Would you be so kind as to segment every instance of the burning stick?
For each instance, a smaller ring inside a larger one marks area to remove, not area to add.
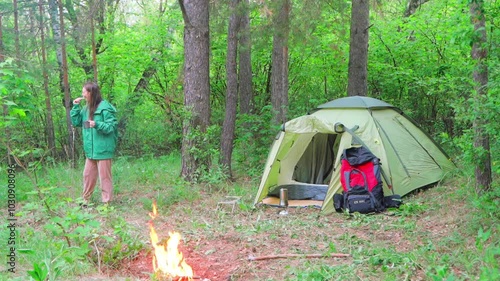
[[[350,257],[350,254],[347,254],[335,253],[333,254],[326,255],[320,254],[290,254],[272,255],[256,257],[250,255],[248,259],[248,260],[252,261],[263,260],[271,259],[288,258],[345,258]]]

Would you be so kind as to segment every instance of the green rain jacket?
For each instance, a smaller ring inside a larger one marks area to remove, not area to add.
[[[117,110],[108,101],[102,100],[98,106],[94,114],[95,128],[83,128],[83,140],[85,156],[90,159],[97,160],[111,159],[114,155],[118,136],[117,131],[117,121],[116,114]],[[78,127],[82,127],[83,122],[88,121],[88,106],[83,107],[79,104],[74,104],[70,114],[73,126]]]

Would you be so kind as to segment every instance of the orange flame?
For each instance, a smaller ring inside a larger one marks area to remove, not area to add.
[[[156,217],[158,213],[157,210],[157,208],[156,201],[153,201],[152,208],[153,208],[152,212],[149,213],[149,215],[152,219],[153,221]]]
[[[187,277],[190,281],[193,276],[193,270],[185,261],[182,254],[177,250],[182,236],[177,232],[169,232],[170,237],[165,245],[159,239],[153,224],[153,220],[157,215],[157,211],[156,202],[153,202],[153,212],[149,214],[152,219],[149,224],[151,241],[154,249],[153,266],[155,272],[160,271],[165,274],[172,277]]]

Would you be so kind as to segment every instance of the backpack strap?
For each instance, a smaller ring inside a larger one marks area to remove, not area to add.
[[[344,172],[345,182],[346,182],[347,192],[344,192],[343,196],[344,202],[344,206],[347,206],[348,194],[349,191],[353,189],[350,183],[350,177],[351,173],[355,172],[361,174],[363,178],[364,182],[364,187],[371,199],[370,201],[372,209],[378,211],[380,211],[380,203],[376,203],[378,202],[372,192],[369,190],[367,178],[365,173],[358,169],[354,168],[350,171],[348,171]]]
[[[365,173],[358,169],[354,168],[350,171],[348,171],[344,172],[345,182],[346,180],[346,186],[348,191],[352,189],[350,182],[350,177],[351,173],[356,172],[362,175],[364,182],[364,188],[369,192],[370,192],[369,190],[367,178]]]

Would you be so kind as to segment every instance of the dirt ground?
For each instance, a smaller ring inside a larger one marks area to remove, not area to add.
[[[155,227],[160,236],[171,230],[179,231],[184,239],[178,247],[188,265],[192,267],[196,280],[213,281],[232,281],[283,280],[290,276],[290,271],[308,262],[315,263],[315,259],[321,259],[321,263],[329,266],[350,265],[354,260],[350,257],[322,257],[318,258],[308,257],[290,257],[259,260],[251,260],[250,257],[265,257],[274,255],[309,254],[323,254],[328,252],[332,242],[339,249],[352,249],[346,239],[358,239],[358,241],[372,241],[380,247],[394,250],[402,253],[409,252],[422,245],[413,236],[409,236],[404,228],[394,228],[402,218],[390,212],[374,215],[378,225],[375,227],[369,223],[361,223],[356,227],[349,227],[357,220],[352,220],[341,214],[319,215],[319,210],[314,208],[290,208],[288,216],[279,216],[280,209],[271,207],[261,207],[256,211],[248,211],[226,209],[223,217],[213,210],[214,202],[201,202],[197,201],[188,206],[177,206],[172,210],[176,215],[164,215],[164,219],[156,222]],[[447,235],[457,225],[465,210],[462,206],[450,204],[453,208],[440,208],[423,213],[421,217],[409,218],[408,223],[417,225],[414,231],[418,231],[427,237],[439,239]],[[101,279],[104,280],[153,280],[152,250],[144,250],[132,260],[126,262],[114,272],[108,272],[107,276],[118,279]],[[426,280],[426,274],[422,268],[416,268],[412,275],[412,280]],[[198,228],[192,226],[200,223],[208,225],[208,229]],[[251,230],[255,226],[264,227],[269,224],[271,229]],[[437,192],[431,190],[425,196],[436,196]],[[144,224],[144,237],[148,236],[149,230]],[[359,221],[374,219],[374,217],[363,217]],[[189,211],[183,214],[180,209]],[[127,276],[121,279],[117,276]]]
[[[215,237],[210,237],[197,235],[197,239],[188,241],[188,244],[179,244],[179,250],[183,255],[186,261],[193,269],[195,280],[214,281],[247,280],[265,280],[269,277],[279,281],[286,268],[303,263],[305,258],[293,256],[292,249],[305,249],[309,247],[307,239],[294,238],[288,235],[283,235],[272,244],[264,248],[256,246],[255,241],[260,239],[270,241],[265,238],[266,234],[257,234],[253,237],[253,241],[243,241],[242,235],[235,230],[223,233],[218,233]],[[135,259],[127,262],[114,272],[108,272],[108,276],[127,276],[136,280],[151,280],[154,271],[152,263],[153,251],[142,251]],[[320,212],[316,209],[289,209],[289,216],[315,216]],[[278,208],[266,208],[259,215],[261,220],[268,218],[279,219]],[[351,258],[328,258],[332,265],[346,262],[350,262]],[[280,257],[261,260],[252,260],[252,258],[275,256],[277,254],[291,257]],[[158,233],[163,229],[172,229],[172,224],[156,226]],[[318,250],[318,254],[323,254],[324,250]],[[316,259],[316,257],[309,257],[306,259]]]
[[[192,267],[196,280],[213,281],[248,280],[264,280],[268,279],[281,280],[288,269],[302,264],[307,260],[318,259],[314,257],[305,258],[293,256],[294,250],[299,249],[303,252],[310,254],[322,254],[328,251],[328,243],[311,247],[309,239],[301,239],[302,235],[297,236],[291,235],[283,235],[276,239],[268,239],[267,234],[263,233],[256,234],[252,237],[252,241],[245,241],[243,236],[238,231],[230,231],[223,233],[219,233],[215,236],[201,236],[197,235],[197,239],[190,240],[185,244],[179,245],[179,250],[183,255],[187,263]],[[134,259],[125,264],[111,275],[132,277],[138,280],[151,280],[153,270],[152,261],[152,251],[143,251]],[[287,219],[297,219],[315,217],[320,212],[316,209],[290,209]],[[279,220],[278,209],[266,207],[258,216],[261,220],[270,219]],[[317,219],[326,225],[340,223],[346,219],[339,215],[333,215]],[[347,257],[333,258],[329,257],[327,261],[329,265],[338,265],[342,263],[351,263],[353,258]],[[400,240],[402,235],[393,233],[390,243],[396,242],[402,248],[407,248],[411,246]],[[313,231],[318,236],[332,236],[332,228],[327,227]],[[360,229],[358,233],[348,233],[352,235],[360,237],[371,235]],[[290,256],[260,260],[250,260],[256,257]],[[335,234],[337,238],[348,231],[345,229],[336,229],[342,231]],[[169,225],[157,226],[157,229],[172,229]],[[260,240],[266,242],[255,243]],[[267,245],[262,248],[262,243]]]

